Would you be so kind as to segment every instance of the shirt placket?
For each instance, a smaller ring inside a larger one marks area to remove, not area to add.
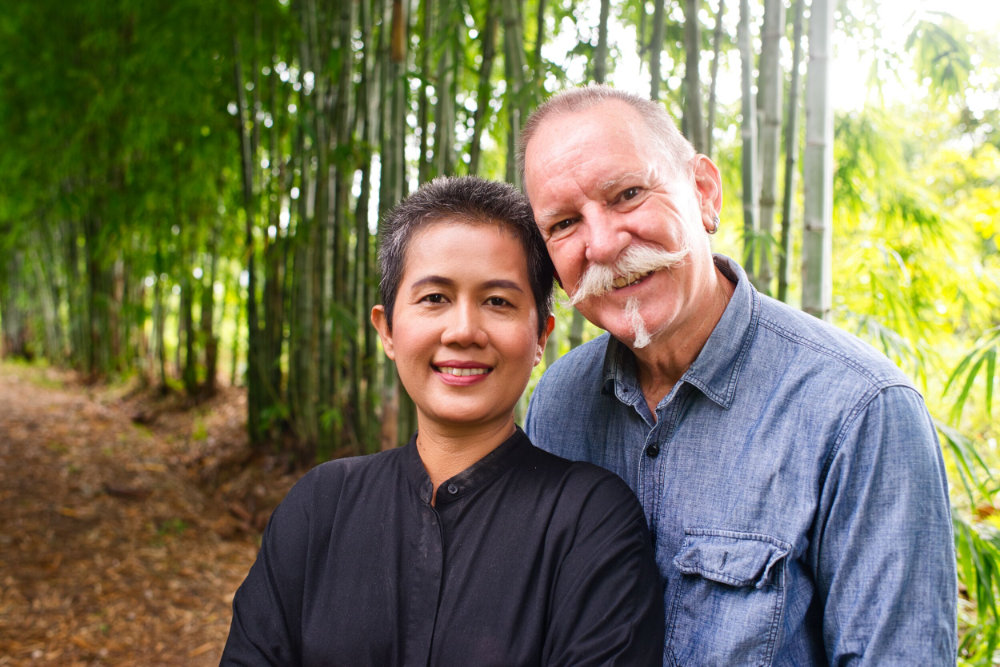
[[[440,515],[430,503],[430,483],[428,479],[425,489],[421,489],[421,501],[418,505],[419,519],[419,532],[417,536],[417,553],[412,555],[413,576],[408,590],[409,630],[405,639],[406,646],[404,663],[408,665],[430,665],[435,630],[443,583],[444,553],[444,531]]]
[[[657,419],[654,425],[648,430],[643,439],[643,447],[639,460],[639,475],[640,501],[646,512],[647,520],[655,540],[656,530],[665,493],[663,485],[666,478],[666,466],[669,460],[667,449],[678,425],[679,415],[679,407],[682,402],[681,395],[685,393],[686,386],[679,386],[656,408]]]

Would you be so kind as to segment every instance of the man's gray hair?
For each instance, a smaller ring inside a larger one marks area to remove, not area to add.
[[[554,95],[532,112],[523,127],[519,141],[517,159],[522,182],[524,177],[526,147],[542,123],[551,117],[564,113],[580,112],[607,101],[618,101],[628,105],[638,112],[651,132],[652,137],[664,152],[668,163],[680,172],[689,167],[696,154],[694,147],[680,132],[663,105],[640,96],[605,85],[592,85],[566,90]]]

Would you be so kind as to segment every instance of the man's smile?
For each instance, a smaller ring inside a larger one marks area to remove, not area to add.
[[[612,287],[615,289],[619,289],[636,284],[654,272],[650,271],[645,273],[639,274],[630,273],[616,278],[612,281]]]

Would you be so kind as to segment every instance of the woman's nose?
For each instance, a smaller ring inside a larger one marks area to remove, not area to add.
[[[471,346],[484,347],[488,342],[488,335],[484,327],[479,309],[472,304],[456,304],[449,315],[442,336],[442,343],[446,345]]]

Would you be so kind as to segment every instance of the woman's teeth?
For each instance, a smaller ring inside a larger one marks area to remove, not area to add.
[[[465,368],[443,367],[438,367],[438,370],[443,373],[455,376],[469,376],[486,374],[489,370],[488,368]]]

